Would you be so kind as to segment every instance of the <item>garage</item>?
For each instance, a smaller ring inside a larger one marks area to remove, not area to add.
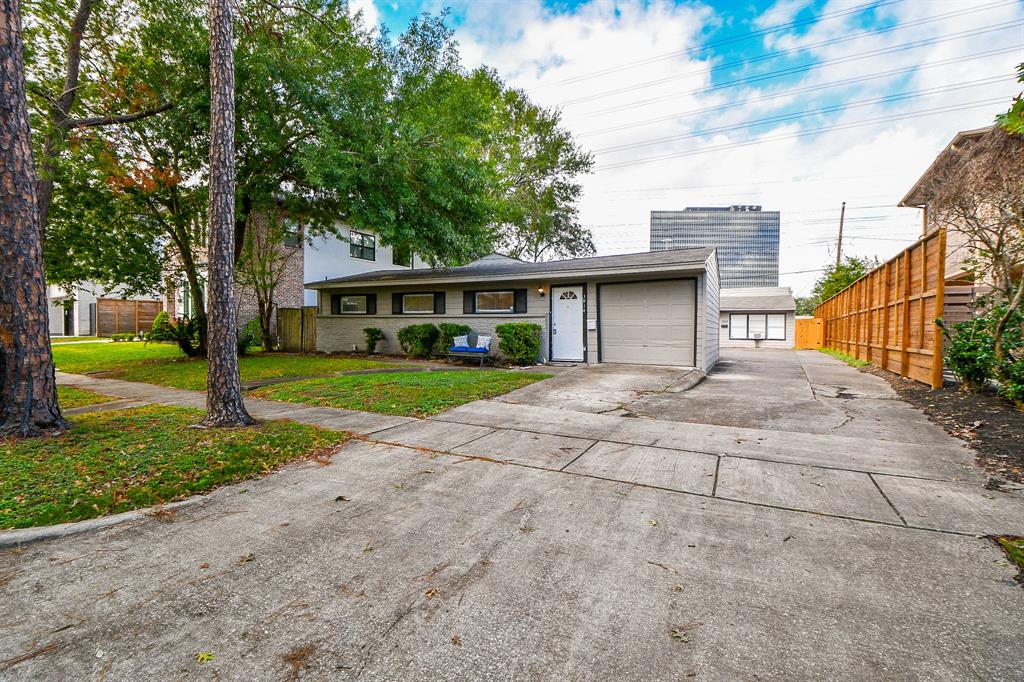
[[[600,361],[637,364],[696,366],[696,318],[697,308],[695,279],[682,279],[621,283],[603,283],[598,286]]]

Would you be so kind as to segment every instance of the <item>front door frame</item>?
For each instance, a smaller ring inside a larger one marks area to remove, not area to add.
[[[587,286],[585,282],[574,282],[570,283],[561,283],[548,286],[549,309],[549,328],[548,339],[549,351],[548,356],[551,361],[563,361],[563,359],[554,358],[553,353],[553,330],[554,324],[553,309],[553,305],[555,298],[555,289],[560,289],[580,287],[582,291],[581,322],[582,352],[582,359],[566,359],[565,361],[575,361],[586,362],[588,355],[586,322],[587,318]]]

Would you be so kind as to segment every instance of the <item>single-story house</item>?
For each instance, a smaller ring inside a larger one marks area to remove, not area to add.
[[[503,322],[533,322],[541,326],[542,346],[540,361],[609,362],[710,368],[718,361],[718,269],[716,251],[711,248],[695,248],[533,263],[495,253],[460,267],[368,272],[305,284],[318,292],[317,349],[326,353],[364,349],[363,328],[376,327],[386,332],[382,352],[401,353],[396,332],[408,325],[422,322],[467,324],[480,335],[495,335],[491,350],[499,347],[494,328]]]
[[[756,287],[752,288],[731,288],[721,290],[720,313],[721,347],[774,348],[794,348],[796,303],[790,287]]]

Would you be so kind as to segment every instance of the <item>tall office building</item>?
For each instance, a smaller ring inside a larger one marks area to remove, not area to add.
[[[751,287],[778,287],[779,269],[780,215],[779,211],[762,211],[762,207],[754,205],[735,205],[727,207],[688,207],[683,210],[652,211],[650,226],[650,251],[697,247],[717,247],[722,288]]]

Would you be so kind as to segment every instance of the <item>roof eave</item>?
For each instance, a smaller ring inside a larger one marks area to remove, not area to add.
[[[378,287],[395,287],[425,284],[454,284],[470,282],[503,281],[528,281],[608,276],[638,274],[697,273],[703,272],[705,268],[705,261],[688,263],[661,264],[650,266],[634,266],[603,268],[588,270],[552,270],[532,273],[468,274],[461,274],[448,277],[439,276],[423,277],[406,277],[399,279],[355,279],[338,281],[326,280],[304,284],[305,288],[314,290],[331,289],[344,289]]]

